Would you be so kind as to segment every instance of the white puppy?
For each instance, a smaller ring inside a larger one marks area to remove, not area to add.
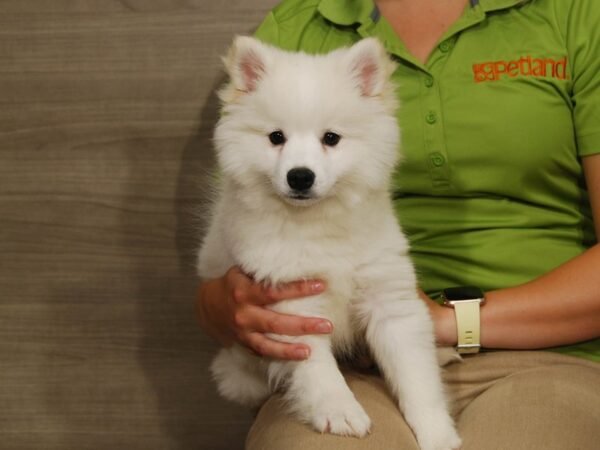
[[[221,276],[231,265],[238,265],[258,281],[273,284],[302,279],[323,279],[328,283],[325,294],[278,303],[270,308],[283,313],[328,318],[334,325],[333,334],[296,337],[273,335],[272,339],[309,344],[312,353],[306,361],[275,361],[258,358],[238,346],[220,351],[211,368],[221,394],[231,400],[257,406],[276,389],[282,388],[291,411],[316,429],[337,434],[363,436],[368,433],[372,422],[347,386],[333,356],[351,353],[357,339],[364,339],[423,450],[455,449],[462,445],[448,411],[436,359],[433,327],[425,305],[418,297],[415,272],[409,258],[407,242],[398,225],[389,196],[390,177],[398,158],[399,134],[396,116],[396,96],[389,78],[395,67],[376,39],[365,39],[351,47],[320,56],[285,52],[248,37],[237,37],[225,61],[231,81],[220,94],[224,106],[215,137],[221,180],[219,196],[213,211],[212,221],[199,255],[198,266],[202,278]]]

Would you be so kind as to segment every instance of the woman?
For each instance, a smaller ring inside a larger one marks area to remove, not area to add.
[[[405,158],[391,187],[401,223],[411,242],[412,254],[440,345],[457,345],[456,311],[432,301],[445,287],[476,285],[485,292],[485,303],[480,310],[481,347],[504,350],[465,357],[465,362],[449,366],[444,375],[465,449],[594,449],[600,434],[600,364],[600,307],[600,249],[594,236],[600,235],[600,30],[600,4],[589,0],[286,0],[270,13],[256,33],[259,38],[285,49],[322,53],[371,35],[379,38],[398,63],[395,78],[402,107],[398,114]],[[201,325],[225,346],[237,341],[265,357],[302,360],[311,354],[306,345],[278,343],[263,336],[267,332],[289,335],[332,332],[327,320],[280,315],[264,308],[268,303],[314,294],[327,288],[318,280],[294,283],[274,291],[255,284],[235,267],[222,277],[201,284],[197,304]],[[372,435],[363,440],[316,434],[283,413],[276,395],[262,409],[246,443],[252,449],[335,448],[417,448],[415,440],[375,374],[347,372],[348,383],[375,423]],[[555,351],[513,351],[547,349]]]

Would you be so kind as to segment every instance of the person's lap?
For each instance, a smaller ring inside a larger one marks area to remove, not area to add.
[[[464,363],[454,364],[444,370],[444,379],[465,450],[526,449],[571,450],[595,448],[600,438],[600,364],[572,357],[546,352],[490,352],[465,358]],[[261,409],[247,439],[246,446],[248,450],[313,449],[419,449],[416,441],[381,378],[374,372],[346,371],[345,376],[350,387],[373,421],[371,434],[362,439],[318,433],[285,412],[280,395],[273,395]]]

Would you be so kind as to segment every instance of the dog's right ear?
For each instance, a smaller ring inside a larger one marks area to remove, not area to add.
[[[224,59],[225,66],[235,89],[244,92],[251,92],[255,90],[260,80],[264,75],[269,61],[269,48],[264,44],[255,38],[244,36],[237,36]]]
[[[383,45],[375,38],[366,38],[359,41],[351,47],[347,49],[347,63],[349,68],[349,72],[354,80],[362,95],[366,97],[370,97],[379,95],[383,92],[388,81],[396,66],[387,55]]]

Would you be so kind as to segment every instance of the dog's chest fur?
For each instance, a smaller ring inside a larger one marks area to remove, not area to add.
[[[222,217],[223,244],[240,267],[258,281],[275,284],[304,279],[323,279],[327,284],[326,292],[318,296],[279,302],[271,308],[283,313],[328,317],[334,324],[333,347],[343,352],[347,351],[354,341],[357,321],[353,314],[352,303],[363,298],[363,287],[355,275],[369,257],[369,248],[373,240],[385,234],[387,222],[385,214],[392,214],[387,208],[358,208],[349,215],[340,210],[338,215],[332,210],[324,211],[311,207],[301,211],[287,212],[279,208],[273,211],[262,210],[254,211],[246,209],[238,201],[236,205],[228,201],[228,206]],[[382,203],[388,203],[387,196],[382,193]]]
[[[371,232],[375,218],[370,211],[355,211],[351,214],[335,213],[323,205],[317,205],[298,210],[287,209],[283,207],[265,208],[254,210],[244,208],[240,201],[233,205],[230,202],[224,215],[223,243],[238,264],[258,281],[275,284],[304,279],[317,278],[334,281],[340,277],[348,279],[366,255],[366,248],[372,240]]]

